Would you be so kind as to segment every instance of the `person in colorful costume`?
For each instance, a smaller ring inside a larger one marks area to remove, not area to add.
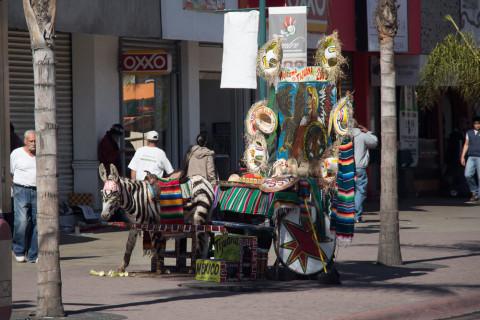
[[[368,166],[370,158],[369,153],[369,149],[377,147],[378,142],[378,138],[370,131],[361,125],[358,125],[358,127],[353,129],[354,139],[355,176],[356,174],[355,187],[355,222],[362,222],[363,207],[363,203],[367,195],[367,190],[368,178],[366,170]]]

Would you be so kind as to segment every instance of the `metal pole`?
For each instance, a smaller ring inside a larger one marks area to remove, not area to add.
[[[266,0],[259,0],[259,33],[258,40],[259,48],[260,48],[265,44],[266,40]],[[260,100],[262,100],[266,99],[266,86],[265,82],[261,76],[259,79],[259,90]]]

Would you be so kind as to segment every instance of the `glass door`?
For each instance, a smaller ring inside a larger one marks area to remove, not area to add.
[[[166,152],[168,157],[172,162],[171,130],[172,130],[171,121],[172,114],[171,91],[171,75],[130,75],[122,74],[123,86],[123,107],[124,127],[125,131],[124,138],[126,152],[125,157],[126,173],[129,178],[130,172],[128,165],[138,148],[146,145],[146,136],[147,132],[154,130],[159,133],[159,141],[157,146]]]

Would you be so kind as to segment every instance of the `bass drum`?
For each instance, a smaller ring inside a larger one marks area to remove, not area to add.
[[[296,273],[302,275],[311,275],[324,271],[321,257],[315,241],[314,229],[323,255],[323,260],[326,266],[333,258],[336,243],[335,236],[330,231],[330,220],[327,215],[324,219],[324,223],[320,223],[316,210],[314,206],[309,206],[311,216],[314,227],[313,230],[309,220],[307,212],[300,208],[300,206],[278,206],[275,210],[277,239],[274,241],[274,245],[277,257],[284,266]],[[324,230],[325,237],[322,237],[321,229]]]

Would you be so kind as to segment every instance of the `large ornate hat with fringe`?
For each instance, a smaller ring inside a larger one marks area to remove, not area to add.
[[[324,190],[327,191],[332,189],[335,187],[338,170],[338,147],[339,143],[336,141],[333,145],[326,150],[318,162],[315,169],[317,178],[318,185]]]
[[[263,45],[260,49],[257,54],[257,59],[256,63],[257,67],[257,75],[263,77],[266,82],[272,84],[275,82],[276,77],[278,77],[282,70],[282,61],[283,53],[281,43],[281,38],[276,37],[270,40]]]
[[[330,35],[326,35],[321,39],[319,41],[317,45],[317,50],[314,57],[315,61],[315,64],[321,66],[324,70],[326,72],[328,81],[335,83],[340,79],[344,77],[341,67],[346,63],[346,59],[342,55],[341,44],[338,38],[338,33],[336,30]]]
[[[267,171],[268,154],[267,145],[265,138],[263,134],[258,132],[252,136],[248,141],[246,149],[244,155],[244,159],[246,159],[246,165],[249,172],[258,173],[263,173]]]
[[[353,138],[353,129],[356,125],[356,122],[353,116],[353,96],[347,90],[346,96],[339,100],[334,106],[330,114],[328,131],[329,135],[333,127],[338,140],[343,141],[347,138]]]
[[[263,100],[255,103],[251,106],[247,114],[245,121],[245,129],[247,137],[247,139],[252,136],[256,134],[258,130],[258,127],[257,122],[259,122],[259,120],[257,120],[257,111],[262,108],[265,107],[269,108],[268,107],[268,102],[267,100]]]

